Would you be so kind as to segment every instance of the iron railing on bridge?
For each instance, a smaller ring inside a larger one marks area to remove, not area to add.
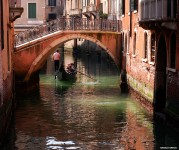
[[[105,31],[116,32],[120,31],[118,21],[116,20],[110,20],[98,19],[92,20],[81,18],[58,18],[58,19],[48,22],[44,24],[32,27],[32,28],[22,32],[15,34],[15,46],[17,46],[25,43],[36,39],[52,33],[58,31],[72,30],[73,31],[81,30],[94,31]]]

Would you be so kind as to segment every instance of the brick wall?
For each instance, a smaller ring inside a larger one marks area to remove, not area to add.
[[[4,31],[3,35],[4,39],[4,47],[2,50],[0,46],[0,149],[2,149],[1,147],[6,139],[6,137],[10,128],[10,124],[12,117],[13,109],[12,105],[13,101],[12,96],[12,77],[13,77],[12,73],[11,58],[11,54],[13,47],[13,40],[14,40],[11,35],[12,32],[11,31],[9,27],[8,29],[9,17],[9,1],[5,0],[3,0],[3,9],[4,7],[3,14],[3,22],[4,20],[3,27]],[[1,43],[1,38],[0,41]],[[9,65],[10,63],[10,67]]]
[[[179,32],[168,26],[168,28],[165,28],[159,24],[159,27],[155,26],[151,29],[149,25],[147,29],[142,28],[138,23],[138,11],[133,11],[130,15],[129,8],[129,1],[125,1],[125,13],[122,17],[123,37],[123,65],[123,69],[126,69],[127,73],[127,77],[129,86],[147,100],[153,103],[153,100],[158,101],[159,105],[162,105],[161,102],[165,105],[164,108],[169,109],[179,116],[179,110],[178,112],[179,104],[179,72],[178,74],[179,66],[179,43],[177,42],[179,39]],[[171,35],[177,33],[176,47],[176,68],[170,68],[170,53]],[[155,62],[151,62],[151,37],[152,33],[155,33],[156,39],[155,58],[156,56]],[[164,90],[164,98],[161,97],[157,100],[156,96],[157,90],[160,85]],[[144,39],[145,32],[147,35],[147,44],[148,48],[147,55],[148,53],[147,59],[144,59],[145,37]],[[136,54],[133,53],[134,41],[134,36],[136,32]],[[164,37],[161,43],[159,42],[162,36]],[[177,26],[179,27],[179,22]],[[160,101],[159,99],[164,99]],[[130,17],[132,18],[130,21]],[[165,102],[166,100],[166,106]],[[178,18],[179,20],[179,15]]]
[[[10,73],[6,79],[5,81],[4,79],[2,85],[1,83],[1,88],[3,88],[3,92],[1,96],[2,96],[0,110],[0,123],[1,121],[0,126],[0,150],[2,145],[3,146],[4,141],[6,140],[6,136],[8,136],[10,124],[11,124],[11,121],[13,113],[13,108],[14,110],[13,104],[14,106],[13,102],[12,97],[13,99],[12,94],[12,74],[11,75]]]

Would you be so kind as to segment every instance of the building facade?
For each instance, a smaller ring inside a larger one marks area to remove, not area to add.
[[[175,114],[179,113],[177,110],[179,106],[178,104],[179,96],[178,91],[179,93],[179,86],[177,82],[178,78],[178,64],[179,60],[177,58],[178,49],[177,48],[177,34],[178,30],[177,25],[178,0],[163,0],[161,1],[150,1],[147,3],[141,0],[139,5],[141,10],[139,17],[139,24],[144,28],[151,30],[155,33],[155,43],[156,47],[155,62],[155,76],[154,83],[155,81],[154,90],[154,108],[160,111],[164,108],[167,113],[171,114],[175,113]],[[145,9],[148,8],[148,12],[147,9]]]
[[[34,26],[40,25],[52,20],[56,19],[63,16],[64,14],[65,0],[47,0],[43,1],[39,0],[33,1],[35,0],[17,0],[17,6],[23,7],[24,9],[24,11],[21,17],[15,21],[15,30],[16,32],[25,30],[33,27]]]
[[[102,7],[102,2],[99,0],[78,0],[72,1],[74,0],[68,0],[70,1],[66,1],[66,12],[65,16],[68,17],[76,17],[83,18],[94,19],[99,18],[99,13],[103,6]]]
[[[0,150],[3,143],[3,142],[8,133],[10,124],[12,118],[14,106],[13,99],[13,68],[12,55],[14,47],[14,38],[13,21],[17,18],[19,17],[22,12],[23,9],[19,8],[15,8],[15,1],[11,0],[11,1],[4,0],[0,0]]]
[[[46,21],[45,14],[45,1],[37,0],[36,1],[32,0],[18,0],[18,1],[17,5],[24,8],[24,11],[21,17],[22,18],[17,19],[15,22],[15,31],[17,32],[25,30],[31,28],[33,26],[42,24]]]
[[[179,53],[177,38],[178,32],[178,0],[164,0],[158,1],[160,0],[151,1],[151,0],[147,2],[143,0],[141,0],[139,4],[141,11],[139,18],[139,22],[140,26],[148,30],[152,30],[155,35],[155,48],[156,46],[155,62],[154,95],[154,108],[159,111],[165,109],[166,113],[170,115],[173,114],[177,114],[179,117],[179,111],[177,111],[179,107],[179,86],[178,81],[179,77],[178,74],[179,64],[179,60],[177,56]]]
[[[46,0],[45,9],[45,17],[47,21],[53,20],[64,16],[65,12],[65,0]]]
[[[155,76],[155,63],[154,59],[152,59],[151,55],[152,55],[150,47],[151,47],[151,39],[152,31],[150,30],[146,30],[143,28],[139,26],[138,19],[139,15],[138,0],[130,0],[132,1],[125,0],[121,0],[120,3],[120,15],[122,23],[122,43],[123,62],[122,69],[127,72],[127,80],[128,84],[130,87],[130,91],[136,91],[140,96],[141,94],[141,101],[146,104],[144,105],[149,105],[150,109],[153,102],[154,74]]]
[[[179,107],[179,92],[178,75],[179,61],[177,56],[179,52],[177,41],[178,37],[178,26],[177,22],[178,2],[177,0],[130,0],[132,1],[120,0],[121,10],[121,16],[123,31],[123,45],[122,49],[123,55],[123,68],[127,73],[127,80],[131,90],[137,91],[144,98],[138,98],[142,101],[148,105],[153,105],[155,111],[164,112],[170,112],[170,114],[179,114],[177,110]]]
[[[108,10],[109,14],[108,15],[108,19],[113,20],[119,20],[120,16],[120,3],[119,2],[121,1],[117,0],[108,0]]]

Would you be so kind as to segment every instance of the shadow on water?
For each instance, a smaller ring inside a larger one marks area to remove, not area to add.
[[[5,141],[3,145],[0,146],[0,150],[15,150],[15,142],[16,138],[15,125],[15,121],[14,114],[12,114],[13,116],[11,122],[10,128],[6,137],[5,136]]]
[[[153,123],[154,124],[153,127],[153,132],[155,136],[155,148],[156,150],[161,149],[179,149],[179,128],[174,125],[171,124],[166,122],[160,118],[154,118]]]

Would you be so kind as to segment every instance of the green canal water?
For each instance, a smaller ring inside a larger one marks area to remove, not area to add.
[[[78,70],[87,76],[78,73],[76,81],[60,81],[54,78],[53,67],[53,63],[50,58],[46,64],[43,71],[41,72],[39,89],[35,92],[23,95],[17,95],[17,109],[15,115],[15,126],[16,136],[15,147],[19,150],[101,150],[125,150],[129,149],[144,150],[150,150],[168,147],[178,148],[179,136],[178,132],[171,127],[159,121],[154,120],[152,115],[133,99],[132,99],[127,95],[121,94],[119,85],[120,81],[119,76],[119,72],[115,65],[105,53],[98,54],[94,51],[93,53],[80,53],[76,59]],[[71,53],[65,53],[65,65],[74,61],[74,59]]]

